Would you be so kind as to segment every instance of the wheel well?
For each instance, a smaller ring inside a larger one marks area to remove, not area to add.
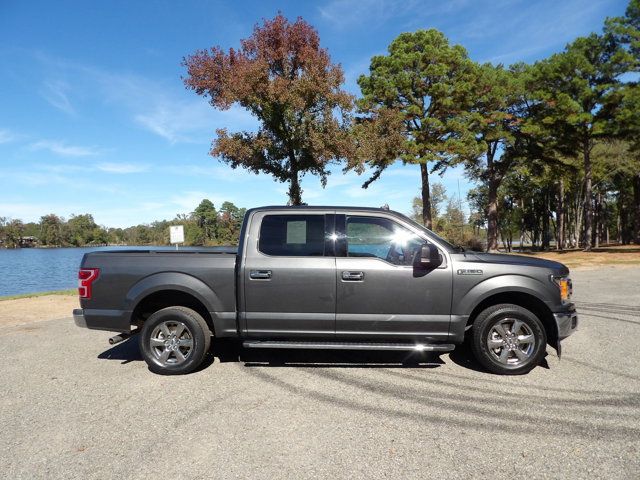
[[[189,308],[195,311],[201,315],[209,327],[211,332],[215,334],[211,316],[207,309],[201,301],[191,294],[177,290],[163,290],[152,293],[141,300],[136,306],[132,315],[132,323],[136,325],[140,328],[142,323],[150,316],[157,311],[167,307],[180,306]]]
[[[547,337],[547,343],[555,348],[557,343],[557,331],[553,314],[546,304],[536,297],[527,293],[517,292],[502,292],[486,298],[477,305],[472,312],[467,323],[467,327],[470,327],[481,312],[487,308],[497,304],[508,303],[520,306],[529,310],[537,316],[543,324]]]

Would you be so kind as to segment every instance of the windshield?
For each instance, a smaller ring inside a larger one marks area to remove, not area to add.
[[[452,244],[424,226],[420,224],[408,217],[398,212],[393,212],[395,213],[416,228],[423,232],[429,237],[434,239],[444,247],[448,249],[450,253],[457,251],[459,248]]]

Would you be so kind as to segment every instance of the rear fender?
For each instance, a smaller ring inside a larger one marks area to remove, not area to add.
[[[188,274],[177,272],[162,272],[146,277],[135,284],[128,292],[125,301],[127,310],[133,311],[139,302],[150,294],[164,290],[175,290],[187,293],[192,295],[196,298],[206,307],[209,312],[214,312],[222,310],[222,303],[217,294],[202,281]]]

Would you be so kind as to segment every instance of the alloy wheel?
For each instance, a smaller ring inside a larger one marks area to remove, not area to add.
[[[536,346],[535,337],[531,328],[524,321],[514,318],[504,318],[492,326],[489,331],[487,338],[487,346],[493,357],[501,363],[513,367],[517,367],[527,362],[533,354]]]
[[[182,364],[187,360],[193,349],[194,344],[193,336],[191,332],[185,324],[179,321],[164,321],[154,328],[149,341],[150,349],[154,356],[157,362],[164,366],[170,366]]]

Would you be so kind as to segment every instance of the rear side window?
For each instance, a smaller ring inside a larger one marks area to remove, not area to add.
[[[268,215],[263,218],[260,230],[260,234],[258,247],[260,252],[273,256],[323,256],[325,243],[325,215]]]

